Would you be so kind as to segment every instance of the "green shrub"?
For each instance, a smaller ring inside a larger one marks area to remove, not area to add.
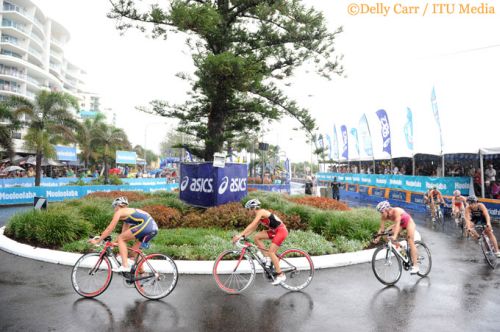
[[[62,245],[87,236],[91,233],[92,228],[90,224],[72,213],[72,209],[63,209],[53,207],[47,210],[33,210],[29,212],[15,215],[8,223],[6,234],[22,242],[52,248],[56,248]]]
[[[97,233],[101,233],[108,226],[112,219],[114,213],[110,206],[105,207],[100,204],[90,204],[86,204],[80,207],[80,213],[84,219],[87,221],[93,226],[93,230]]]
[[[344,236],[338,236],[333,242],[333,244],[335,248],[335,253],[341,253],[358,251],[362,250],[366,247],[367,243],[367,241],[363,241],[354,239],[349,239]]]
[[[335,252],[335,250],[331,242],[328,241],[323,237],[310,231],[292,231],[287,238],[283,244],[283,249],[288,248],[298,248],[302,249],[306,251],[311,255],[318,255],[331,254]]]

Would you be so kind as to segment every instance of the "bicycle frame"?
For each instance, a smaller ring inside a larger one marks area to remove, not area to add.
[[[397,247],[389,240],[388,242],[387,240],[386,246],[389,251],[389,255],[394,252],[392,250],[394,247],[396,253],[400,258],[402,261],[404,265],[411,265],[410,247],[407,243],[407,245],[405,249],[406,257],[403,255],[401,253],[398,247]]]
[[[240,245],[241,249],[241,253],[239,259],[239,261],[234,270],[236,270],[244,256],[247,251],[253,259],[258,262],[258,263],[266,273],[274,277],[276,274],[273,267],[269,268],[261,261],[257,254],[257,250],[262,250],[268,252],[269,250],[265,248],[260,248],[251,242],[250,242],[245,239],[243,244]],[[279,254],[277,254],[279,260],[286,262],[286,263],[292,267],[288,268],[282,268],[282,272],[288,272],[297,270],[297,267],[287,260],[279,257]]]
[[[113,253],[112,249],[118,246],[118,242],[113,242],[109,239],[105,239],[104,246],[100,253],[99,258],[96,263],[95,267],[89,272],[95,273],[95,271],[101,263],[104,256],[108,256],[110,259],[110,261],[118,267],[122,265]],[[139,281],[145,279],[152,278],[149,276],[137,278],[134,277],[134,272],[139,261],[145,259],[145,256],[141,250],[137,250],[129,247],[127,247],[128,252],[133,252],[137,254],[134,263],[131,268],[131,272],[126,272],[121,274],[129,281],[132,282]],[[147,259],[146,262],[151,270],[155,271]]]

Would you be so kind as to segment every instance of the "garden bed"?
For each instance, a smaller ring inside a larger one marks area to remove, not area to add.
[[[150,213],[157,222],[160,228],[159,234],[153,241],[149,251],[167,253],[176,259],[199,260],[212,260],[223,250],[231,247],[231,237],[251,222],[252,216],[242,207],[248,199],[257,198],[262,202],[262,207],[274,211],[285,223],[291,233],[282,247],[301,247],[313,255],[319,255],[362,250],[368,245],[372,234],[379,228],[379,217],[374,209],[364,208],[349,209],[346,205],[328,198],[321,198],[294,196],[257,191],[251,193],[240,203],[231,203],[207,209],[193,208],[180,201],[177,193],[160,192],[152,194],[147,194],[132,192],[107,192],[94,193],[83,198],[51,204],[47,211],[31,211],[17,214],[10,219],[5,230],[5,235],[17,241],[36,246],[73,252],[84,252],[95,250],[87,242],[89,236],[99,234],[104,230],[111,220],[113,213],[111,202],[116,196],[128,196],[131,207],[142,209]],[[122,229],[120,223],[115,231]]]

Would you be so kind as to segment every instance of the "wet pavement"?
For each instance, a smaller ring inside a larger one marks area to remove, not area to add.
[[[218,289],[212,277],[181,275],[176,288],[171,295],[160,301],[152,301],[141,297],[134,288],[126,288],[117,274],[107,291],[95,299],[82,299],[73,290],[70,281],[70,267],[35,261],[0,252],[0,297],[3,303],[0,309],[0,330],[5,331],[231,331],[239,330],[254,331],[437,331],[498,331],[500,326],[500,269],[492,270],[488,267],[476,242],[461,239],[449,219],[443,227],[434,227],[420,215],[415,215],[418,227],[432,254],[434,264],[428,278],[411,276],[405,271],[396,286],[386,287],[377,281],[369,263],[316,271],[312,284],[302,292],[295,293],[270,285],[259,274],[254,284],[242,295],[227,295]]]

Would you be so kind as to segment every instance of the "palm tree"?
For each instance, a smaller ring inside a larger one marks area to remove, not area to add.
[[[35,151],[36,155],[36,163],[35,186],[39,186],[41,181],[41,167],[43,156],[49,157],[55,155],[55,148],[51,145],[62,141],[69,142],[75,142],[74,130],[79,127],[78,122],[69,111],[70,106],[78,110],[78,102],[74,97],[66,93],[43,90],[41,90],[35,98],[34,103],[23,97],[12,96],[5,102],[9,107],[14,110],[14,115],[18,116],[22,114],[26,116],[27,120],[25,124],[28,128],[28,132],[24,139],[26,147]]]
[[[99,148],[103,148],[103,157],[104,167],[105,183],[108,183],[109,176],[108,171],[109,165],[108,161],[110,157],[111,159],[118,148],[125,148],[130,146],[127,136],[122,129],[110,126],[104,123],[99,123],[92,129],[92,135],[93,137],[91,141],[94,146],[94,149]]]
[[[11,160],[14,155],[14,149],[12,133],[20,127],[20,122],[14,114],[3,101],[0,105],[0,148],[6,151],[8,155]]]
[[[80,150],[81,150],[80,155],[81,160],[83,160],[85,168],[89,167],[90,161],[91,159],[96,160],[98,156],[98,154],[93,145],[92,142],[93,137],[92,134],[95,127],[102,123],[105,118],[105,115],[99,112],[94,119],[85,119],[77,133],[77,139]]]

